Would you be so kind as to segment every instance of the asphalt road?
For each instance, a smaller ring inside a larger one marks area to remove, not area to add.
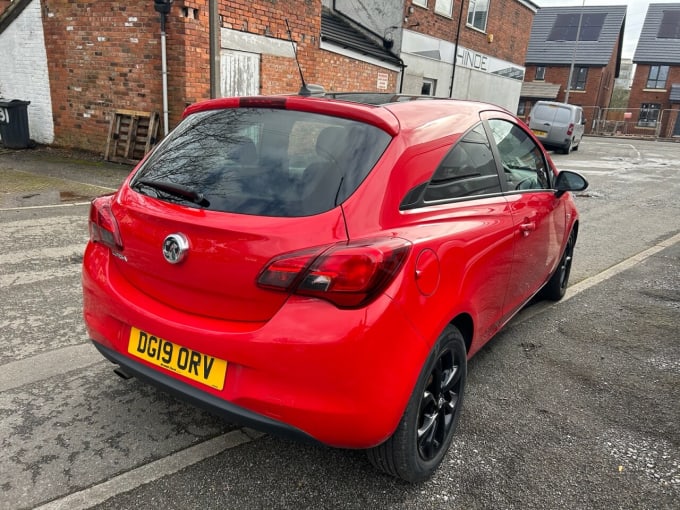
[[[230,425],[137,381],[119,379],[88,342],[81,317],[80,264],[87,233],[87,197],[115,186],[129,169],[118,167],[26,152],[0,154],[0,408],[0,508],[32,508],[382,508],[415,509],[438,508],[677,508],[680,500],[680,199],[680,144],[587,138],[578,152],[553,157],[559,168],[580,171],[592,182],[589,190],[577,196],[582,222],[568,297],[558,304],[536,303],[528,308],[471,360],[465,408],[453,446],[436,476],[421,485],[408,485],[374,471],[362,452],[320,448],[293,443]],[[26,196],[43,204],[28,206]]]

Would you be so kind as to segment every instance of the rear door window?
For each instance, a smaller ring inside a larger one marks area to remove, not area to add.
[[[425,191],[425,201],[428,202],[491,194],[502,192],[496,163],[494,159],[492,150],[482,124],[480,124],[469,132],[452,148],[439,165]]]
[[[556,109],[555,122],[563,125],[570,123],[571,114],[571,110],[564,108],[559,107]]]
[[[379,128],[356,121],[329,116],[282,109],[254,108],[237,108],[202,112],[190,115],[170,134],[138,172],[130,185],[138,192],[163,200],[218,211],[268,216],[307,216],[327,211],[340,204],[352,194],[372,169],[392,138]]]

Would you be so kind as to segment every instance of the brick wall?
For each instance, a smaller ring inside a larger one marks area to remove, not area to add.
[[[128,109],[144,111],[161,110],[161,75],[160,68],[159,15],[154,11],[152,2],[98,1],[44,0],[43,17],[50,80],[56,145],[79,147],[101,152],[105,149],[109,128],[111,112],[117,109]]]
[[[471,49],[523,66],[534,16],[534,12],[525,6],[513,0],[508,0],[491,2],[486,31],[481,31],[466,25],[469,0],[463,0],[463,6],[459,42],[461,46]],[[435,13],[435,0],[429,0],[427,9],[405,2],[404,16],[409,20],[404,24],[405,28],[455,43],[461,4],[454,2],[452,18]],[[412,6],[414,12],[408,12]]]
[[[665,89],[661,90],[646,89],[647,82],[651,66],[648,64],[637,64],[628,104],[628,108],[633,114],[630,125],[628,127],[628,134],[634,134],[654,136],[658,133],[662,137],[668,137],[672,135],[676,113],[669,110],[677,109],[679,105],[672,105],[670,102],[670,91],[672,83],[680,83],[680,66],[671,66],[669,70],[669,75],[666,84]],[[660,104],[662,113],[660,120],[661,124],[659,127],[638,127],[637,123],[641,106],[644,103],[653,103]]]
[[[513,0],[509,0],[490,2],[486,32],[483,33],[473,28],[466,26],[465,22],[467,17],[468,1],[464,0],[465,4],[463,11],[463,22],[461,28],[460,44],[468,48],[472,48],[495,57],[523,66],[534,16],[533,12],[525,6]],[[492,41],[488,42],[491,35]]]
[[[108,0],[43,0],[42,14],[46,45],[54,124],[54,145],[77,147],[104,153],[112,113],[119,109],[162,112],[162,92],[160,16],[153,8],[153,2],[131,2]],[[222,0],[218,6],[224,27],[259,35],[287,39],[285,19],[289,22],[307,83],[319,83],[329,90],[377,90],[377,73],[388,73],[388,90],[396,91],[398,73],[319,49],[321,0]],[[207,0],[175,0],[166,23],[168,75],[169,128],[173,127],[179,122],[184,106],[210,97],[209,17]],[[260,71],[262,93],[294,93],[301,87],[295,59],[262,55]]]

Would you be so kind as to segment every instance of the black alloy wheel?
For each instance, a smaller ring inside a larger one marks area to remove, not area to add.
[[[562,257],[553,275],[543,288],[540,295],[542,298],[554,301],[558,301],[565,295],[568,284],[572,265],[576,236],[575,232],[572,230],[567,241]]]
[[[460,360],[456,360],[454,354],[450,348],[440,354],[430,375],[419,406],[417,440],[419,454],[423,460],[429,461],[437,456],[450,433],[457,410],[462,381],[461,380]]]
[[[424,365],[404,413],[393,435],[383,443],[367,451],[369,459],[378,469],[409,482],[419,482],[431,477],[442,461],[451,443],[454,432],[461,414],[467,373],[467,353],[464,338],[455,326],[449,325],[440,336]]]

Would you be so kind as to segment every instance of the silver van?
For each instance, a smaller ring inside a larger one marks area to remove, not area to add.
[[[556,102],[544,101],[537,101],[532,109],[528,121],[529,127],[546,148],[552,148],[568,155],[571,150],[577,150],[582,139],[586,121],[580,106]]]

